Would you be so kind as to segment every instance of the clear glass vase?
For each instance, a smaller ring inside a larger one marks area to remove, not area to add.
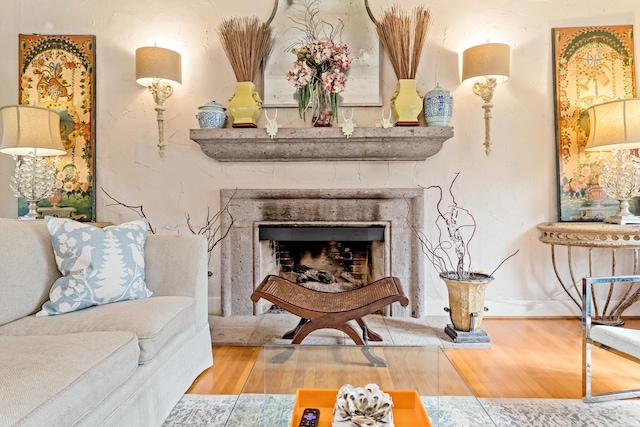
[[[313,115],[312,116],[312,122],[314,127],[331,127],[332,123],[332,118],[331,99],[330,93],[321,89],[317,91],[316,104],[312,108]]]

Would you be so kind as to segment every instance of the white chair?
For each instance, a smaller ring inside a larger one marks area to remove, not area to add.
[[[614,326],[598,325],[592,326],[591,317],[593,313],[593,293],[594,285],[603,284],[626,284],[631,287],[634,282],[640,282],[640,275],[632,276],[590,277],[583,278],[582,333],[583,337],[582,356],[583,368],[582,379],[582,394],[584,402],[601,402],[610,400],[640,397],[640,389],[618,391],[596,394],[592,394],[591,388],[592,384],[592,346],[595,346],[631,360],[640,363],[640,330]]]

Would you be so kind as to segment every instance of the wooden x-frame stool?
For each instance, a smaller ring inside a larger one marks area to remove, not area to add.
[[[409,302],[403,291],[398,279],[394,277],[389,277],[378,280],[360,288],[343,292],[331,293],[312,290],[281,277],[273,275],[268,275],[251,295],[252,302],[256,302],[262,298],[301,318],[299,325],[294,329],[283,336],[283,338],[292,339],[292,344],[299,344],[312,332],[318,329],[329,328],[345,332],[357,345],[365,345],[368,340],[377,341],[382,341],[382,337],[369,329],[362,318],[366,315],[377,311],[390,304],[397,302],[406,307]],[[348,321],[355,320],[362,330],[362,337]]]

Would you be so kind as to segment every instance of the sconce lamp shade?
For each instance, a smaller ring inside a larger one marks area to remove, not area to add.
[[[144,86],[148,86],[153,79],[159,79],[181,84],[181,55],[174,51],[167,49],[153,46],[155,47],[144,47],[136,49],[136,79],[137,83]]]
[[[640,99],[625,99],[594,105],[585,110],[589,113],[589,136],[585,151],[609,151],[623,149],[635,149],[640,148]]]
[[[499,43],[487,43],[466,49],[463,53],[463,63],[462,80],[480,76],[503,77],[506,81],[510,75],[510,45]]]
[[[16,105],[0,108],[0,115],[2,127],[0,146],[0,153],[22,156],[32,154],[39,156],[52,156],[65,155],[66,151],[62,144],[60,133],[60,115],[56,111],[46,108]]]

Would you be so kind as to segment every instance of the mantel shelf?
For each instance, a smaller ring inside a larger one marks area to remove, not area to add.
[[[351,138],[346,138],[339,127],[320,128],[311,127],[307,128],[281,128],[274,139],[269,138],[264,128],[191,129],[190,138],[198,143],[205,154],[221,162],[293,162],[316,161],[421,161],[439,152],[445,141],[453,137],[453,127],[425,127],[355,128]]]

